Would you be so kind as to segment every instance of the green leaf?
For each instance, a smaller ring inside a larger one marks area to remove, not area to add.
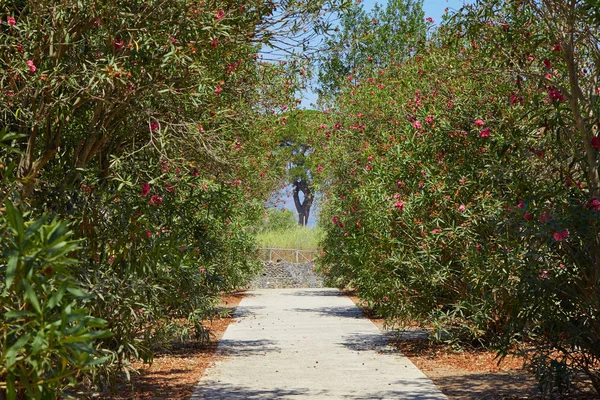
[[[16,363],[16,358],[18,351],[22,348],[28,343],[31,338],[31,334],[25,334],[19,338],[6,352],[4,356],[6,360],[6,368],[10,369],[10,367]]]
[[[67,291],[77,297],[82,298],[89,298],[93,297],[93,296],[87,293],[86,293],[80,289],[75,287],[71,287],[67,288]]]
[[[19,210],[15,208],[8,198],[5,203],[6,209],[6,213],[8,218],[8,222],[12,229],[17,233],[19,245],[21,244],[24,237],[25,228],[22,216]]]
[[[21,319],[27,317],[34,317],[38,315],[30,311],[24,310],[12,310],[7,312],[4,315],[6,319]]]
[[[47,309],[52,309],[58,305],[60,303],[66,292],[67,287],[68,283],[66,282],[62,282],[62,283],[57,291],[51,296],[46,305]]]
[[[16,251],[9,254],[8,259],[6,272],[5,277],[5,288],[4,293],[6,294],[11,286],[15,279],[18,265],[19,255]]]
[[[36,311],[41,315],[42,313],[41,307],[38,299],[35,293],[35,292],[31,286],[28,282],[24,280],[22,283],[25,289],[25,298],[29,300],[29,304],[31,304]]]
[[[31,224],[28,225],[26,231],[25,235],[28,237],[39,230],[43,225],[46,221],[46,217],[43,217],[38,219]]]

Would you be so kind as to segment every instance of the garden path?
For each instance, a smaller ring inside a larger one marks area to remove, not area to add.
[[[218,346],[216,362],[201,379],[191,400],[212,399],[395,399],[428,400],[446,399],[439,389],[407,358],[388,347],[386,336],[368,319],[363,317],[353,302],[336,289],[261,289],[249,291],[236,310],[236,321],[229,326]]]

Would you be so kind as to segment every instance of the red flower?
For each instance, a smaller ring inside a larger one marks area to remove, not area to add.
[[[156,122],[154,122],[150,124],[150,127],[151,131],[155,131],[159,129],[159,124]]]
[[[544,59],[543,64],[544,62],[545,67],[548,69],[552,68],[552,64],[551,63],[548,59]]]
[[[221,90],[223,90],[221,86],[220,86],[216,88],[214,92],[215,92],[216,96],[219,97],[221,92],[223,91]]]
[[[150,191],[150,185],[148,182],[144,182],[143,184],[142,182],[142,191],[140,194],[140,196],[144,197],[148,195]]]
[[[225,16],[225,12],[222,10],[218,10],[215,15],[215,19],[219,20],[223,18]]]
[[[37,69],[32,60],[28,60],[27,63],[28,68],[29,66],[29,70],[31,73],[35,73]]]
[[[162,204],[163,200],[163,199],[161,196],[157,195],[153,195],[150,199],[148,204],[154,206],[158,206]]]
[[[524,215],[524,219],[528,221],[531,221],[533,219],[533,215],[530,213],[525,213]]]
[[[122,40],[116,41],[118,40],[114,40],[113,42],[113,46],[115,50],[119,51],[123,49],[124,45],[124,41]]]
[[[486,137],[490,137],[490,128],[488,127],[489,128],[485,128],[481,131],[480,132],[479,136],[483,138]]]
[[[518,203],[517,207],[521,209],[523,209],[525,206],[525,204],[523,200],[520,200]]]
[[[560,52],[561,50],[561,43],[557,41],[552,47],[552,51]]]
[[[560,233],[556,232],[555,232],[553,236],[556,241],[562,241],[563,239],[563,238]]]
[[[595,197],[593,197],[589,204],[586,206],[589,208],[598,211],[600,211],[600,201]]]
[[[430,23],[434,23],[434,19],[432,17],[428,17],[427,16],[426,21]]]
[[[7,19],[7,23],[11,26],[12,26],[16,25],[16,21],[14,17],[13,16],[9,16]]]
[[[148,230],[145,232],[147,237],[150,238],[152,237],[152,232]]]
[[[544,224],[549,222],[552,218],[546,211],[543,211],[539,218],[540,223]]]
[[[422,123],[421,125],[420,120],[419,122],[418,120],[414,122],[413,125],[415,129],[421,129],[422,127]]]
[[[403,211],[405,205],[404,204],[402,201],[398,201],[394,203],[394,207],[396,207],[399,211]]]
[[[210,44],[212,48],[216,48],[219,43],[219,40],[216,38],[215,38],[210,41]]]
[[[592,147],[597,150],[600,150],[600,138],[596,136],[593,136],[591,140]]]
[[[475,125],[478,127],[482,127],[484,125],[484,121],[480,119],[478,119],[474,121]]]
[[[548,91],[548,98],[553,102],[561,102],[565,100],[564,96],[560,91],[555,88],[549,86]]]

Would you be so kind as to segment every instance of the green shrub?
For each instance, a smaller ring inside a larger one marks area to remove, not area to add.
[[[258,230],[260,232],[266,232],[277,231],[290,230],[296,227],[297,223],[295,215],[293,211],[287,209],[271,208],[270,207],[266,209],[266,214]]]
[[[391,63],[373,71],[353,71],[326,124],[319,131],[322,172],[319,178],[326,200],[321,213],[321,225],[325,232],[320,268],[334,284],[356,286],[361,296],[387,318],[401,322],[415,320],[434,328],[437,338],[462,344],[499,348],[500,355],[522,348],[545,393],[568,388],[570,380],[584,375],[600,394],[600,326],[599,235],[600,209],[598,175],[600,140],[596,135],[598,116],[596,74],[598,62],[595,39],[590,35],[599,25],[560,1],[551,1],[552,19],[542,18],[538,2],[510,2],[483,0],[454,17],[455,26],[434,36],[427,50],[402,63]],[[557,20],[569,29],[552,27]]]
[[[0,353],[0,396],[9,399],[23,398],[38,399],[52,399],[57,397],[63,389],[78,382],[87,373],[105,361],[96,350],[97,340],[109,337],[109,332],[100,328],[106,327],[106,321],[91,316],[87,308],[80,304],[90,297],[73,278],[72,269],[76,261],[71,256],[79,249],[79,244],[70,238],[72,234],[65,223],[43,217],[35,220],[25,221],[21,212],[7,200],[5,209],[0,215],[0,272],[3,278],[0,282],[0,307],[2,311],[0,322],[0,335],[2,342]]]

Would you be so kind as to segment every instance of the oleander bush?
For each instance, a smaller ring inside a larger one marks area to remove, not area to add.
[[[584,376],[600,393],[600,311],[598,166],[600,140],[596,135],[598,120],[598,55],[594,33],[598,24],[584,12],[584,2],[532,1],[516,2],[480,1],[450,18],[423,49],[408,60],[353,70],[319,134],[322,141],[320,185],[326,194],[320,221],[325,232],[319,266],[331,284],[356,287],[362,297],[382,315],[397,322],[417,321],[432,328],[438,340],[497,348],[502,356],[518,348],[524,352],[545,393],[567,390],[570,383]]]
[[[301,80],[302,62],[293,57],[286,63],[265,62],[259,52],[307,42],[314,29],[327,29],[323,13],[336,2],[285,3],[169,0],[137,2],[60,0],[55,2],[7,1],[0,3],[0,194],[0,227],[10,240],[1,242],[2,303],[0,397],[44,399],[107,388],[121,375],[129,373],[132,360],[150,362],[156,349],[180,340],[207,338],[202,321],[213,316],[219,294],[244,284],[257,272],[256,243],[252,229],[261,217],[265,201],[277,183],[279,171],[272,151],[278,144],[273,126],[274,114],[296,106],[294,94]]]

